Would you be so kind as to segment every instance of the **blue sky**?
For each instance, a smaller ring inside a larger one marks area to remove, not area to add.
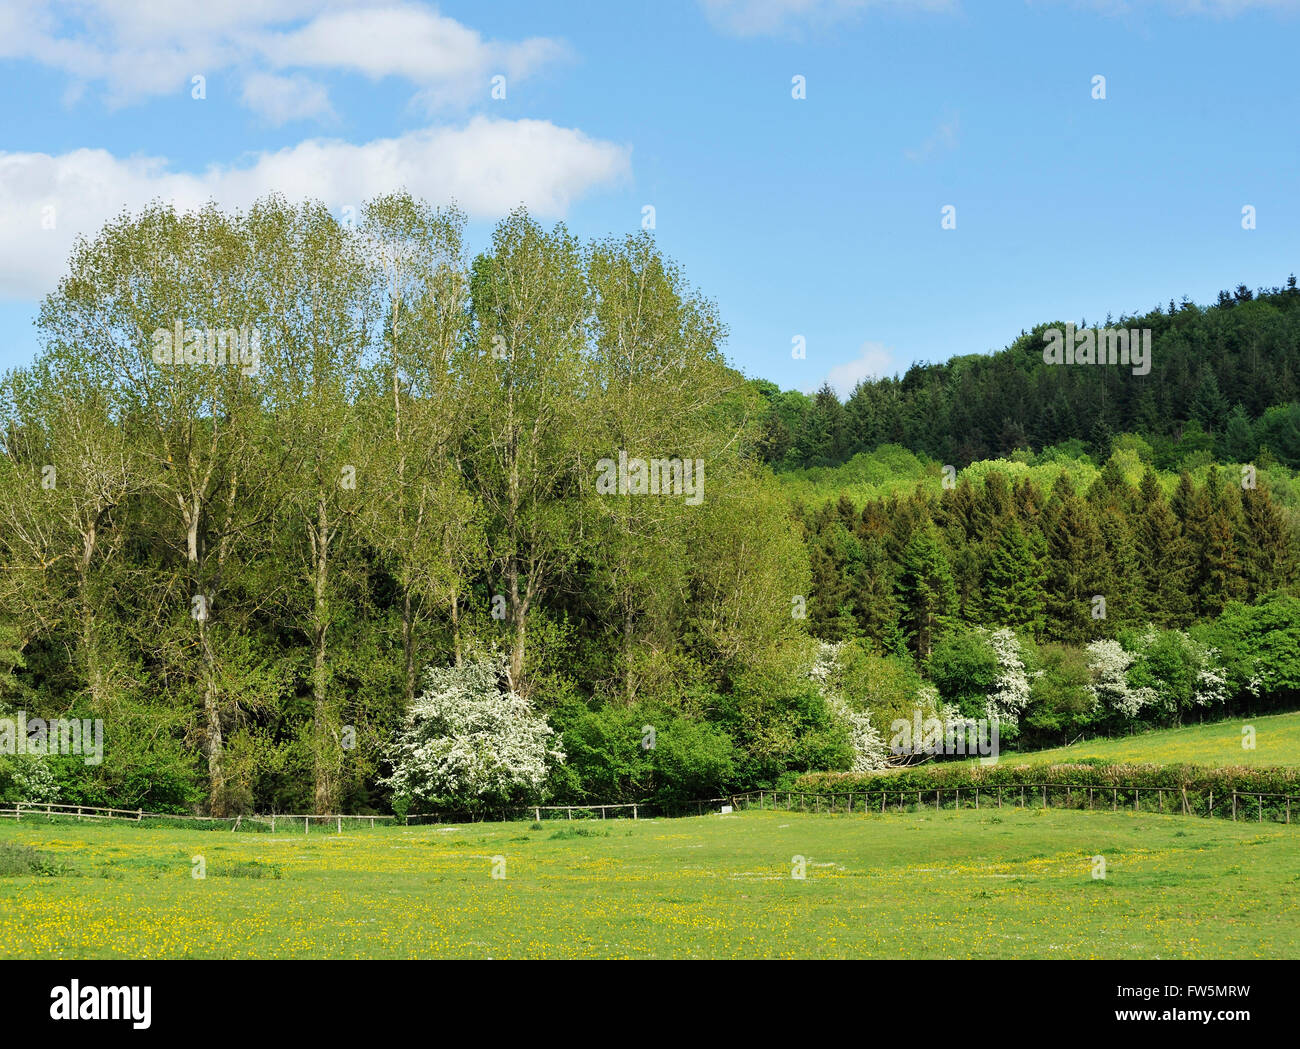
[[[810,391],[829,376],[845,394],[860,376],[901,371],[912,362],[1000,348],[1039,320],[1099,321],[1187,295],[1204,303],[1224,287],[1280,284],[1299,264],[1295,56],[1300,37],[1300,0],[673,0],[661,2],[377,3],[364,0],[230,0],[226,4],[91,0],[58,4],[0,0],[0,368],[28,363],[38,348],[31,322],[40,295],[55,284],[73,237],[157,195],[186,207],[211,197],[236,207],[265,191],[320,198],[338,210],[400,185],[437,202],[454,197],[471,213],[471,247],[485,247],[493,221],[518,202],[588,238],[637,229],[651,204],[658,241],[720,310],[731,331],[727,353],[746,373]],[[956,207],[956,229],[941,229],[943,206]],[[805,336],[807,359],[791,358],[793,336]],[[792,77],[806,78],[806,99],[792,98]],[[1242,229],[1243,206],[1255,207],[1256,229]],[[505,76],[505,99],[491,98],[495,75]],[[1093,76],[1105,76],[1105,99],[1094,99]]]

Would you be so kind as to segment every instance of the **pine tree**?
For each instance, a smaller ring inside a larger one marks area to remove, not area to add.
[[[981,609],[986,625],[1012,627],[1037,637],[1042,633],[1045,619],[1045,598],[1042,580],[1042,568],[1018,522],[1013,520],[1001,531],[988,559],[984,580]]]
[[[904,636],[911,651],[921,660],[929,659],[935,641],[949,625],[957,607],[957,595],[950,566],[932,525],[916,530],[905,550],[897,586]]]
[[[1095,515],[1090,505],[1072,493],[1049,504],[1045,529],[1048,548],[1046,568],[1046,633],[1051,638],[1078,644],[1101,633],[1092,611],[1095,596],[1105,597],[1112,580],[1108,579],[1105,562],[1105,549]]]
[[[1191,606],[1188,589],[1194,566],[1194,555],[1182,532],[1182,526],[1165,498],[1156,474],[1148,467],[1139,486],[1139,503],[1142,508],[1136,519],[1135,530],[1137,546],[1140,552],[1138,563],[1142,584],[1142,609],[1149,621],[1166,626],[1185,626],[1190,618]]]
[[[1205,431],[1213,433],[1221,432],[1227,416],[1228,408],[1227,402],[1221,392],[1214,372],[1207,367],[1203,369],[1201,377],[1190,407],[1191,418],[1199,422]]]
[[[1241,498],[1242,510],[1237,540],[1239,549],[1245,599],[1251,601],[1292,581],[1295,569],[1295,553],[1291,546],[1285,521],[1266,488],[1255,487],[1243,490]]]
[[[1252,426],[1242,405],[1237,403],[1228,415],[1223,435],[1219,443],[1221,457],[1230,461],[1243,463],[1250,462],[1255,452],[1256,444]]]

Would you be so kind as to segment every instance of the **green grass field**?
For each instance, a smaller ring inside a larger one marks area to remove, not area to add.
[[[115,825],[24,822],[0,826],[0,841],[35,846],[76,874],[0,877],[0,957],[945,957],[1123,958],[1300,957],[1300,828],[1148,814],[1010,810],[844,816],[765,812],[673,820],[556,822],[358,830],[337,834],[239,834]],[[796,855],[806,858],[806,879],[791,878]],[[1092,878],[1096,855],[1106,859],[1106,879]],[[206,863],[205,879],[191,877],[196,855]],[[504,879],[493,879],[494,857],[505,857]]]
[[[1215,767],[1236,766],[1300,766],[1300,713],[1294,712],[1171,729],[1155,730],[1127,737],[1082,742],[1071,746],[1033,752],[1003,752],[1002,761],[1033,764],[1076,761],[1085,758],[1101,758],[1109,762],[1157,763],[1189,763]],[[1242,749],[1243,726],[1255,728],[1255,750]]]

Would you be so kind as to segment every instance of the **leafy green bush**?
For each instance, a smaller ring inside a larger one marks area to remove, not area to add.
[[[729,735],[715,724],[691,719],[656,704],[635,704],[628,707],[609,705],[593,711],[583,708],[558,715],[565,723],[562,736],[567,761],[551,775],[551,790],[559,803],[592,801],[612,804],[651,800],[674,802],[718,794],[735,778],[735,748]]]
[[[997,680],[998,670],[997,657],[986,636],[976,628],[961,628],[948,633],[937,642],[928,664],[928,672],[944,703],[955,706],[964,717],[981,718],[986,716],[988,697]]]

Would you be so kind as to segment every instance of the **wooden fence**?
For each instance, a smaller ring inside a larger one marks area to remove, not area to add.
[[[1293,802],[1300,803],[1300,795],[1238,791],[1189,791],[1186,787],[1102,786],[1044,783],[1035,785],[864,790],[826,793],[777,790],[759,790],[692,801],[573,805],[527,806],[495,814],[499,819],[548,818],[593,818],[700,815],[729,807],[734,811],[749,809],[852,815],[911,811],[1022,808],[1141,811],[1223,818],[1291,823]],[[192,822],[211,827],[229,825],[229,830],[287,831],[309,834],[313,825],[341,834],[345,825],[365,827],[475,821],[464,813],[434,813],[403,816],[323,814],[265,814],[221,817],[161,813],[84,805],[21,802],[0,810],[0,817],[57,819]]]
[[[1291,822],[1293,802],[1300,802],[1300,795],[1235,790],[1215,796],[1214,790],[1190,791],[1186,788],[1116,785],[1087,787],[1071,784],[1047,783],[1030,785],[920,789],[891,788],[882,790],[823,793],[772,790],[751,792],[737,796],[747,808],[757,796],[757,807],[819,813],[879,813],[946,809],[955,810],[1005,807],[1076,809],[1094,811],[1099,809],[1144,811],[1236,819],[1249,818],[1252,807],[1257,821]]]

